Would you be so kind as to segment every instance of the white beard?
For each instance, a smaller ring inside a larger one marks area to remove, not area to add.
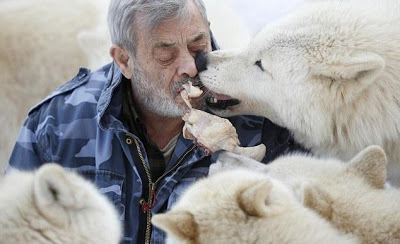
[[[159,86],[158,87],[158,83],[162,84],[164,82],[160,76],[159,80],[160,82],[150,81],[143,72],[140,67],[136,63],[134,70],[134,74],[132,80],[132,85],[136,99],[136,100],[140,102],[140,105],[149,111],[161,116],[170,117],[182,117],[186,112],[187,108],[183,104],[179,104],[174,100],[174,96],[178,93],[178,90],[183,84],[188,82],[185,80],[175,84],[168,93]]]

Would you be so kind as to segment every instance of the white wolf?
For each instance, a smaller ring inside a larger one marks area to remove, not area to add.
[[[378,145],[384,148],[389,160],[388,171],[389,181],[395,185],[400,186],[400,21],[400,2],[395,0],[340,1],[320,0],[309,1],[290,15],[266,27],[256,37],[247,49],[235,51],[217,51],[209,54],[206,70],[199,74],[204,85],[214,92],[227,95],[238,100],[240,104],[230,106],[225,110],[218,110],[218,102],[210,105],[215,113],[224,116],[239,114],[250,114],[261,115],[290,130],[296,140],[317,155],[332,156],[345,160],[349,160],[368,145]],[[223,100],[228,97],[215,94],[215,98]]]
[[[72,172],[66,172],[59,166],[55,164],[46,164],[35,172],[13,172],[0,179],[0,243],[15,244],[47,244],[51,243],[74,244],[118,244],[122,235],[119,218],[116,211],[111,203],[97,191],[93,185]]]
[[[0,123],[2,127],[0,131],[0,171],[3,171],[5,164],[8,160],[16,137],[29,108],[38,102],[54,89],[77,74],[79,67],[88,67],[95,69],[111,61],[108,51],[110,43],[106,25],[106,13],[109,0],[7,0],[0,2],[0,103]]]
[[[213,167],[211,174],[243,166],[247,170],[251,169],[280,181],[293,190],[298,199],[305,206],[314,210],[343,232],[356,234],[364,244],[396,244],[400,243],[400,189],[384,189],[386,178],[386,167],[387,161],[385,153],[380,147],[371,146],[361,152],[349,162],[332,159],[318,159],[314,157],[298,156],[297,155],[282,157],[267,165],[262,164],[246,157],[228,153],[220,154],[218,161]]]
[[[298,202],[291,191],[281,183],[266,176],[253,171],[239,170],[226,172],[201,180],[188,189],[169,213],[153,215],[152,223],[168,232],[168,243],[193,244],[241,244],[245,243],[264,244],[318,244],[323,243],[330,244],[354,244],[359,242],[354,236],[341,233],[311,210],[307,209]]]

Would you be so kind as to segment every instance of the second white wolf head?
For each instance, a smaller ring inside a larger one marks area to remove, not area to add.
[[[356,238],[339,232],[323,219],[311,210],[304,207],[297,201],[291,191],[281,183],[266,176],[253,171],[247,171],[243,169],[220,173],[199,181],[189,188],[172,210],[164,214],[153,215],[152,223],[166,231],[169,238],[167,243],[172,244],[241,244],[245,243],[264,244],[302,244],[339,243],[353,244],[358,243]]]

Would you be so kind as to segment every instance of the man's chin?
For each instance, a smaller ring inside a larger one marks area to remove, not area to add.
[[[188,108],[184,105],[182,105],[178,103],[172,104],[173,103],[169,103],[167,104],[152,104],[150,107],[147,103],[146,110],[149,112],[158,116],[168,118],[179,118],[183,116],[186,112]]]

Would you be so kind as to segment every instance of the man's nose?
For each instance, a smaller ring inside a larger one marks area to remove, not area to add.
[[[199,52],[196,56],[195,60],[195,64],[198,72],[201,72],[207,69],[207,56],[206,52]]]

